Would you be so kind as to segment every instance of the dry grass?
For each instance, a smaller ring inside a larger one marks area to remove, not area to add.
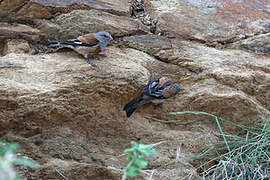
[[[174,115],[189,114],[198,114],[209,115],[215,119],[220,131],[220,135],[223,139],[223,140],[209,147],[203,152],[192,159],[193,160],[200,161],[201,165],[197,169],[202,179],[217,180],[231,180],[229,179],[238,180],[263,180],[270,179],[270,125],[269,120],[265,120],[264,124],[260,127],[253,127],[251,128],[235,124],[228,121],[224,122],[231,125],[235,125],[246,133],[242,137],[241,135],[225,134],[222,130],[220,123],[220,121],[225,121],[213,115],[203,112],[195,112],[189,111],[187,112],[179,112],[169,113]],[[194,179],[193,175],[189,175],[179,179]]]

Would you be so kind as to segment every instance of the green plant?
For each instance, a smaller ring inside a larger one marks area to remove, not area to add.
[[[216,122],[221,134],[223,138],[224,142],[226,145],[227,150],[230,151],[230,147],[229,146],[226,138],[223,131],[219,121],[219,118],[216,116],[212,114],[206,112],[192,111],[184,111],[182,112],[171,112],[168,114],[175,115],[191,114],[200,115],[207,115],[214,118]]]
[[[16,156],[13,152],[19,148],[19,145],[15,143],[6,143],[0,142],[0,179],[3,180],[16,180],[20,179],[16,176],[16,172],[14,170],[13,165],[21,165],[32,168],[33,169],[37,169],[39,168],[39,164],[36,162],[27,158],[21,157]]]
[[[270,126],[267,120],[262,127],[245,128],[246,133],[245,136],[239,136],[230,134],[226,135],[228,140],[230,144],[231,151],[228,152],[224,151],[224,143],[221,142],[215,145],[215,147],[206,154],[216,154],[216,158],[209,159],[200,167],[203,169],[202,176],[208,179],[251,179],[262,180],[270,178]],[[211,166],[206,166],[211,162],[215,162],[215,164]]]
[[[256,126],[252,128],[230,122],[208,113],[204,112],[188,111],[183,112],[176,112],[168,113],[173,115],[190,114],[199,114],[213,116],[219,128],[223,141],[220,141],[214,144],[198,155],[191,159],[194,160],[199,160],[201,163],[200,167],[196,169],[204,179],[235,180],[250,179],[263,180],[270,179],[270,127],[269,120],[265,120],[264,124],[260,127]],[[245,132],[244,135],[227,134],[223,132],[220,122],[224,125],[235,126],[238,128],[238,132]],[[184,179],[188,177],[182,178]]]
[[[124,150],[124,153],[128,155],[127,162],[128,160],[128,164],[126,168],[125,169],[124,176],[123,174],[122,180],[125,180],[127,176],[132,177],[136,177],[134,176],[140,175],[142,169],[146,167],[148,163],[145,157],[149,157],[151,155],[156,155],[157,153],[152,147],[157,144],[146,145],[142,144],[139,144],[133,141],[131,141],[131,148]]]

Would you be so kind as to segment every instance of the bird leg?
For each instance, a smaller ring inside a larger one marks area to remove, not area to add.
[[[101,51],[98,55],[103,57],[107,57],[107,55],[105,53],[105,48],[102,48],[101,46]]]
[[[89,57],[87,53],[86,55],[84,55],[85,58],[88,64],[89,63],[91,66],[96,67],[97,67],[97,65],[93,63],[93,62]]]

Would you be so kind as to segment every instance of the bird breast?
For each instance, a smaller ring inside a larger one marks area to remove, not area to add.
[[[99,46],[95,47],[80,46],[77,46],[75,50],[79,53],[84,55],[85,54],[97,54],[101,52],[101,48]]]

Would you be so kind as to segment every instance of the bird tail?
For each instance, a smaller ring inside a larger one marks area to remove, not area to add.
[[[51,48],[55,48],[60,47],[58,48],[63,47],[69,47],[69,44],[63,43],[54,43],[52,44],[51,44],[47,47]]]
[[[132,114],[138,107],[151,101],[151,98],[150,97],[146,97],[143,95],[140,96],[134,99],[124,106],[124,109],[126,112],[127,117],[130,117]]]
[[[126,112],[127,117],[130,117],[135,110],[139,107],[141,101],[143,100],[141,96],[139,97],[134,99],[124,106],[124,109]]]

